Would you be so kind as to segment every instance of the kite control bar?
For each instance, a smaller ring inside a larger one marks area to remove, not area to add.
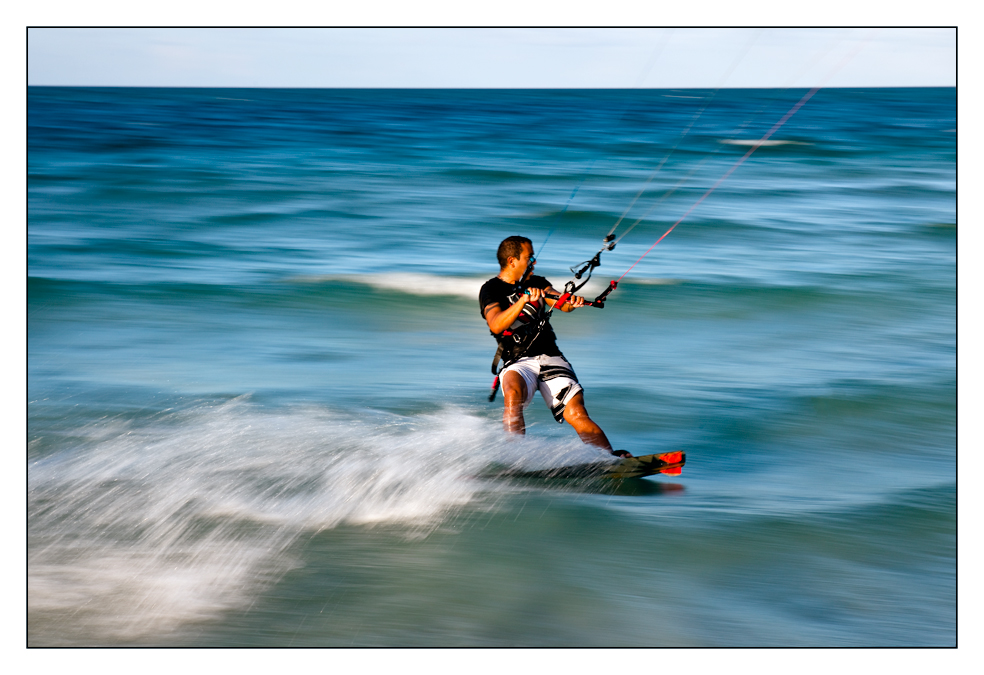
[[[612,280],[609,285],[610,286],[600,294],[595,299],[591,304],[600,308],[604,308],[604,303],[607,297],[611,292],[617,288],[618,283],[616,280]]]
[[[585,300],[584,305],[599,308],[604,308],[606,298],[617,286],[617,281],[614,280],[610,282],[609,287],[600,294],[592,301]],[[555,300],[555,307],[562,307],[570,298],[573,294],[573,289],[569,290],[565,289],[565,293],[558,296],[545,293],[545,297]],[[574,282],[568,282],[568,285],[572,285]]]

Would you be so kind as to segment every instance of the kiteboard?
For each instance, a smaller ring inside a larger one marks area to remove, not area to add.
[[[602,461],[575,465],[534,470],[506,469],[487,474],[486,477],[503,478],[533,478],[548,479],[593,478],[618,479],[643,477],[657,474],[680,475],[686,459],[685,453],[678,451],[635,457],[619,458],[614,461]]]

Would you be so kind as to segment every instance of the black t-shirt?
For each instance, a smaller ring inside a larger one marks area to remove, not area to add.
[[[548,320],[535,338],[533,337],[541,320],[550,307],[542,300],[535,302],[527,302],[518,318],[506,332],[512,332],[511,336],[502,335],[494,337],[512,350],[523,350],[521,354],[506,355],[507,360],[512,357],[545,355],[550,356],[563,356],[556,344],[556,337]],[[481,288],[479,296],[480,310],[484,319],[486,307],[496,302],[501,310],[506,310],[519,299],[520,293],[515,286],[495,277],[486,282]],[[547,289],[551,286],[550,282],[542,276],[532,275],[523,286],[527,288]]]

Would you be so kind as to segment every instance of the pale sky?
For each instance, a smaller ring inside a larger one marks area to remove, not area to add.
[[[752,87],[956,86],[956,28],[888,28],[876,29],[830,28],[465,28],[33,28],[28,30],[28,85],[116,86],[497,88]]]

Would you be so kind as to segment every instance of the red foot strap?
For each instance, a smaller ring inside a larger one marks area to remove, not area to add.
[[[657,458],[671,465],[680,463],[684,461],[684,456],[682,451],[659,454]],[[662,474],[676,476],[682,474],[682,467],[678,466],[676,467],[669,468],[658,471]]]

